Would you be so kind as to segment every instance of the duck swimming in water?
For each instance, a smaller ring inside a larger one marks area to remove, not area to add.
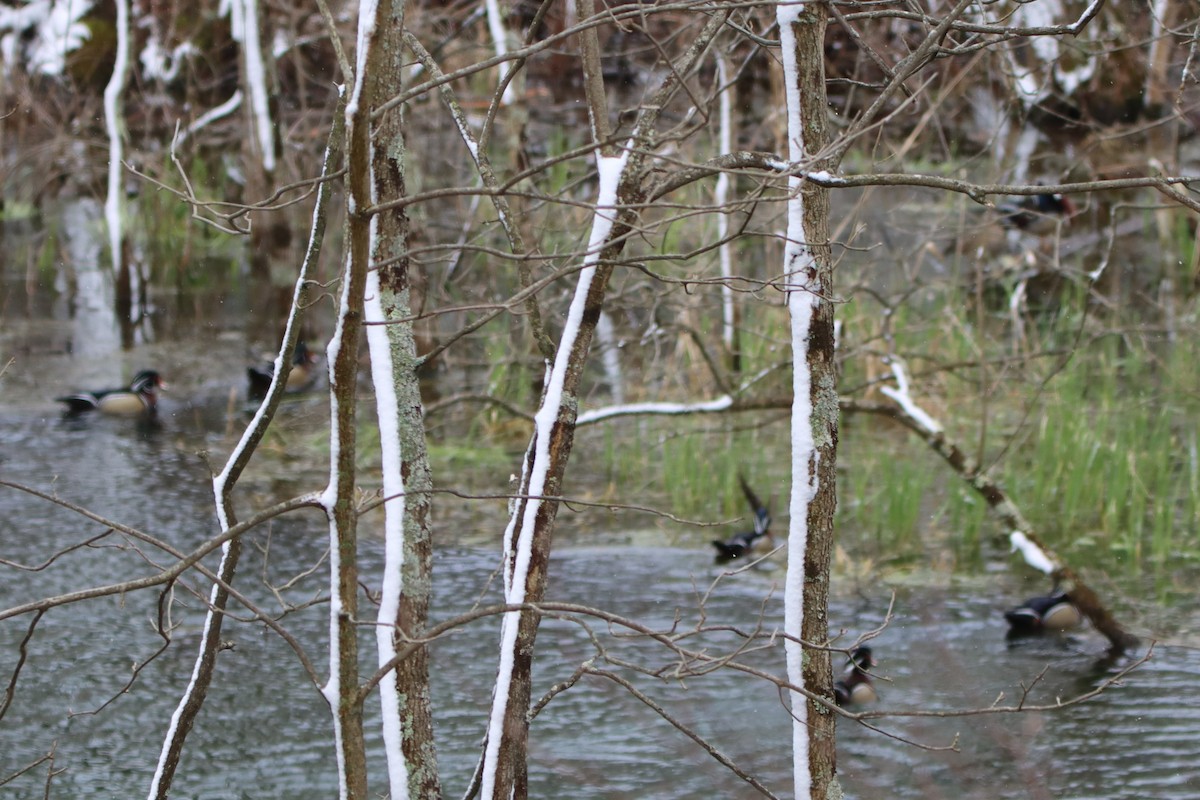
[[[316,379],[315,365],[318,357],[308,349],[305,342],[302,340],[297,342],[294,352],[291,370],[289,371],[285,392],[291,393],[302,391],[310,386]],[[248,397],[252,400],[261,400],[266,396],[274,376],[274,362],[267,363],[247,368],[248,386]]]
[[[869,675],[868,670],[876,665],[871,648],[864,645],[856,648],[851,654],[842,676],[834,684],[835,701],[839,707],[868,704],[876,701],[878,697]]]
[[[157,392],[168,388],[159,373],[153,370],[143,370],[136,375],[128,387],[89,391],[81,391],[74,394],[55,398],[56,402],[64,403],[67,407],[66,414],[73,415],[94,411],[117,416],[136,416],[144,414],[153,414],[156,410]]]
[[[1009,636],[1033,635],[1047,631],[1061,632],[1079,627],[1082,623],[1082,615],[1065,592],[1055,591],[1048,595],[1031,597],[1018,606],[1004,613],[1010,627]]]

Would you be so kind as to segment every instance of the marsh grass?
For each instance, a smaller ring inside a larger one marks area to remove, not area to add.
[[[1037,423],[1005,466],[1005,480],[1020,499],[1031,521],[1064,556],[1138,574],[1200,562],[1197,505],[1196,421],[1199,410],[1194,388],[1199,377],[1194,344],[1190,340],[1153,348],[1131,348],[1128,339],[1109,338],[1078,357],[1045,397]]]
[[[1200,568],[1200,393],[1200,358],[1194,338],[1182,333],[1172,338],[1145,334],[1145,320],[1126,322],[1113,316],[1085,321],[1090,326],[1071,358],[1034,358],[989,368],[986,383],[972,369],[936,375],[918,383],[919,402],[943,422],[959,444],[973,451],[979,447],[980,415],[989,423],[981,452],[986,463],[1044,540],[1075,567],[1100,571],[1115,580],[1150,580],[1163,587]],[[839,449],[838,542],[849,558],[884,569],[927,561],[967,571],[979,570],[1005,550],[1006,530],[999,530],[984,501],[917,438],[887,420],[844,418]],[[787,413],[782,410],[769,425],[761,413],[722,418],[638,420],[633,437],[612,427],[604,434],[603,473],[616,485],[661,501],[671,512],[687,518],[747,517],[735,476],[741,469],[758,489],[774,494],[775,533],[786,533],[786,502],[789,470]],[[952,313],[936,306],[894,316],[897,351],[908,353],[911,371],[1011,354],[1017,346],[1004,332],[1006,320],[991,319],[1002,333],[974,331],[970,322],[945,323]],[[1076,344],[1077,322],[1069,291],[1059,316],[1031,320],[1024,346],[1063,350]],[[743,331],[745,375],[777,363],[786,355],[766,323]],[[843,386],[863,386],[871,373],[858,358],[845,364]],[[850,337],[870,327],[849,305],[841,310]],[[955,298],[955,313],[962,314],[961,298]],[[788,369],[773,378],[786,383]],[[986,404],[978,397],[987,384]],[[857,313],[878,313],[866,306]]]

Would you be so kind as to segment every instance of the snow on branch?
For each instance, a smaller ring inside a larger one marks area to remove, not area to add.
[[[1010,538],[1013,552],[1020,551],[1027,564],[1047,575],[1051,575],[1059,568],[1040,546],[1029,538],[1026,534],[1018,530],[1011,533]]]
[[[223,103],[203,113],[181,131],[173,143],[173,147],[179,146],[190,137],[208,125],[225,117],[237,110],[241,105],[243,97],[242,89],[238,89]]]
[[[842,401],[843,410],[882,414],[891,417],[921,437],[977,492],[983,497],[1002,523],[1011,528],[1010,541],[1013,551],[1019,551],[1027,564],[1052,578],[1063,590],[1068,592],[1073,603],[1109,641],[1113,652],[1122,652],[1136,646],[1139,639],[1122,628],[1093,589],[1066,564],[1037,539],[1031,525],[1005,491],[988,473],[940,430],[934,431],[912,417],[903,405],[858,403]]]
[[[26,3],[0,6],[0,32],[5,32],[0,41],[0,56],[6,69],[23,59],[29,72],[52,76],[60,76],[65,72],[67,55],[81,47],[91,36],[91,31],[83,20],[92,10],[94,3],[89,0],[32,0]]]
[[[733,406],[733,398],[729,395],[724,395],[710,401],[694,403],[646,402],[610,406],[579,414],[575,425],[581,426],[616,417],[647,414],[678,415],[701,413],[711,413],[726,410]]]
[[[943,427],[926,412],[917,405],[910,394],[908,378],[902,362],[898,357],[894,356],[890,358],[893,375],[897,384],[897,388],[886,386],[881,387],[881,392],[898,403],[910,417],[930,433],[940,433]]]

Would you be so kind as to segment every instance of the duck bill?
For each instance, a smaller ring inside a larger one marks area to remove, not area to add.
[[[1067,219],[1068,219],[1076,215],[1078,209],[1067,195],[1062,195],[1062,216]]]

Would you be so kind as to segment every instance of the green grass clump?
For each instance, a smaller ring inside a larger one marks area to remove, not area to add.
[[[1200,520],[1197,505],[1196,415],[1199,410],[1192,388],[1199,376],[1191,346],[1172,346],[1160,360],[1150,351],[1134,352],[1114,340],[1090,352],[1081,353],[1048,391],[1038,420],[1016,456],[1006,462],[1005,479],[1014,497],[1049,543],[1073,562],[1094,563],[1136,574],[1168,568],[1173,560],[1200,561],[1200,543],[1196,533]]]
[[[873,561],[908,560],[922,549],[921,539],[934,488],[944,480],[940,468],[921,452],[907,452],[916,442],[906,439],[887,423],[848,426],[843,436],[840,458],[845,468],[840,479],[837,528],[843,545],[861,557],[870,557]]]

